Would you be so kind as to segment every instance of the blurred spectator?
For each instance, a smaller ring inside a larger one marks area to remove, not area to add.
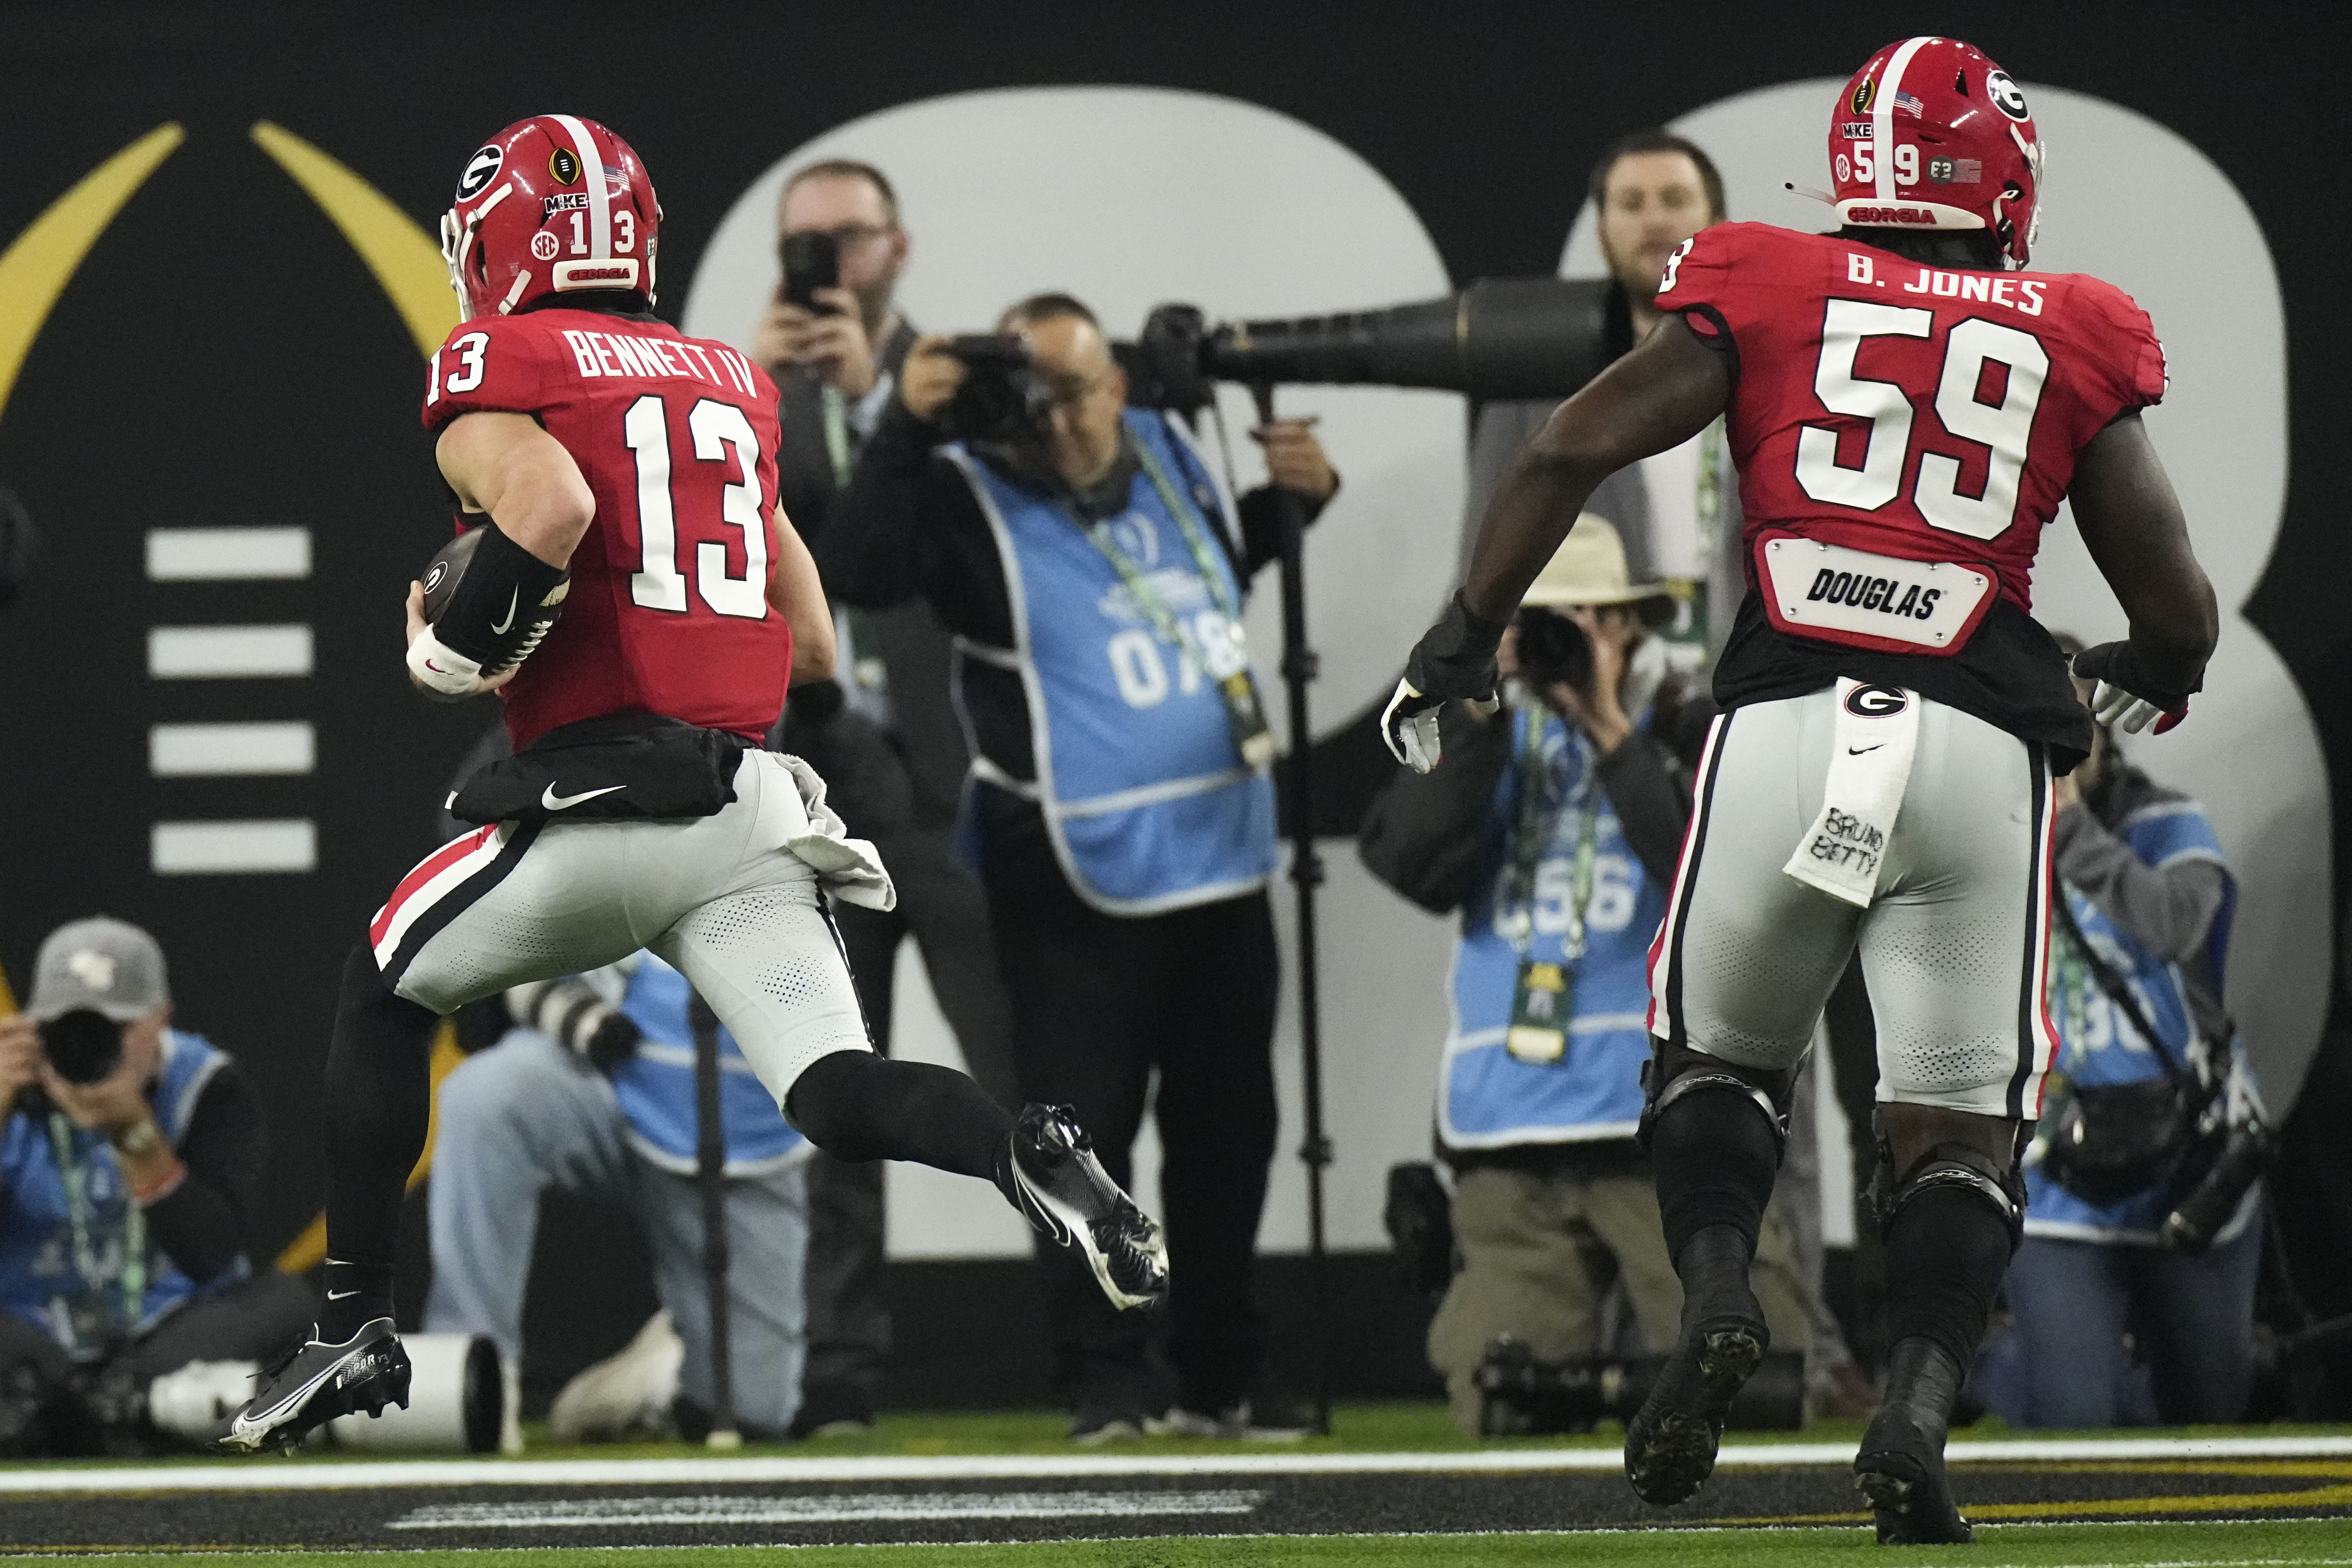
[[[1659,632],[1678,672],[1698,668],[1727,636],[1731,613],[1745,591],[1737,488],[1719,420],[1686,443],[1622,469],[1596,488],[1586,507],[1616,527],[1636,576],[1663,582],[1675,601],[1676,615]],[[1646,129],[1625,135],[1605,151],[1591,171],[1587,191],[1611,284],[1598,324],[1611,361],[1646,338],[1660,319],[1652,304],[1667,259],[1682,241],[1727,216],[1722,180],[1711,159],[1696,143],[1661,129]],[[1479,404],[1473,429],[1462,548],[1465,562],[1494,488],[1516,455],[1558,405],[1552,400],[1513,400]]]
[[[2219,998],[2236,889],[2212,828],[2195,800],[2154,782],[2117,753],[2110,729],[2101,726],[2089,758],[2055,787],[2054,849],[2064,908],[2054,912],[2048,998],[2062,1052],[2025,1169],[2030,1197],[2023,1240],[2004,1285],[2012,1326],[1988,1341],[1974,1373],[1976,1396],[2014,1426],[2068,1428],[2232,1422],[2243,1416],[2252,1379],[2254,1301],[2263,1241],[2259,1185],[2225,1209],[2210,1248],[2193,1252],[2169,1245],[2163,1224],[2208,1166],[2216,1132],[2163,1138],[2179,1091],[2189,1083],[2221,1082],[2224,1126],[2260,1113],[2242,1051]],[[2116,1121],[2087,1103],[2093,1095],[2118,1096],[2130,1123],[2128,1142],[2110,1142]]]
[[[145,931],[100,916],[60,926],[41,945],[26,1012],[0,1019],[0,1453],[11,1457],[152,1451],[160,1437],[149,1419],[148,1393],[155,1380],[197,1361],[257,1362],[308,1327],[316,1298],[304,1283],[276,1273],[250,1274],[247,1228],[268,1151],[260,1101],[233,1060],[199,1036],[168,1028],[171,1005],[163,951]]]
[[[509,1366],[520,1365],[522,1313],[541,1194],[551,1186],[612,1196],[635,1208],[647,1233],[663,1312],[620,1357],[597,1368],[593,1399],[568,1401],[566,1432],[572,1437],[708,1432],[714,1398],[704,1220],[697,1174],[695,1053],[698,1030],[717,1035],[727,1155],[730,1338],[734,1409],[746,1437],[782,1437],[792,1427],[800,1397],[804,1345],[803,1278],[808,1229],[803,1169],[810,1147],[784,1121],[732,1040],[677,970],[647,952],[593,976],[517,988],[508,1004],[541,1028],[517,1027],[451,1071],[441,1087],[429,1203],[433,1270],[425,1331],[488,1335]]]
[[[1009,1006],[996,974],[982,890],[950,848],[956,803],[969,758],[950,700],[950,637],[930,609],[919,601],[879,610],[849,609],[835,597],[840,680],[795,688],[772,745],[808,759],[827,780],[850,831],[875,842],[898,889],[898,907],[887,913],[842,904],[833,911],[877,1051],[890,1050],[897,949],[909,935],[917,941],[933,992],[975,1080],[1008,1107],[1019,1104],[1009,1050]],[[833,240],[840,287],[816,290],[814,311],[785,301],[782,287],[754,331],[754,353],[780,386],[779,498],[812,549],[821,547],[856,457],[889,402],[915,333],[894,301],[910,248],[894,190],[882,172],[864,162],[828,159],[794,172],[778,208],[779,238],[820,233]],[[840,1431],[871,1424],[890,1334],[883,1291],[883,1174],[880,1163],[848,1164],[814,1152],[810,1161],[809,1357],[801,1431]]]
[[[1081,1442],[1160,1427],[1205,1437],[1298,1432],[1300,1416],[1258,1386],[1265,1338],[1251,1295],[1252,1261],[1277,1125],[1270,1051],[1279,977],[1266,884],[1276,863],[1270,747],[1239,622],[1244,587],[1276,550],[1278,499],[1270,486],[1232,506],[1187,438],[1160,413],[1123,407],[1127,383],[1093,315],[1075,298],[1047,294],[1016,306],[999,326],[1026,340],[1049,409],[1004,438],[950,442],[940,423],[968,373],[937,339],[919,342],[818,553],[830,590],[855,605],[887,606],[921,595],[961,638],[958,693],[977,749],[967,810],[1003,975],[1013,1003],[1015,1060],[1027,1099],[1074,1104],[1114,1180],[1129,1182],[1130,1149],[1154,1082],[1173,1289],[1165,1327],[1177,1385],[1171,1408],[1147,1362],[1148,1319],[1115,1312],[1066,1253],[1041,1248],[1056,1377]],[[1318,511],[1339,482],[1305,423],[1288,420],[1257,430],[1274,481]]]
[[[1666,1249],[1648,1165],[1633,1142],[1643,1107],[1642,1066],[1649,1059],[1647,947],[1662,916],[1690,810],[1686,768],[1664,738],[1675,694],[1665,690],[1666,648],[1654,633],[1676,611],[1662,584],[1632,584],[1622,543],[1607,521],[1587,513],[1533,584],[1499,657],[1512,696],[1503,715],[1483,720],[1457,704],[1445,715],[1447,767],[1424,775],[1400,769],[1371,808],[1360,839],[1366,865],[1398,892],[1431,912],[1462,911],[1462,934],[1453,971],[1454,1030],[1444,1046],[1437,1103],[1438,1151],[1454,1172],[1453,1222],[1460,1264],[1429,1331],[1428,1353],[1464,1429],[1481,1430],[1475,1371],[1497,1336],[1510,1335],[1545,1363],[1616,1352],[1667,1354],[1677,1339],[1682,1293]],[[1767,1218],[1754,1280],[1777,1347],[1803,1349],[1810,1333],[1808,1299],[1777,1209]],[[1604,1339],[1601,1304],[1620,1281],[1633,1321],[1628,1344]]]
[[[0,610],[4,610],[20,596],[38,553],[38,537],[29,514],[19,498],[5,486],[0,486]]]

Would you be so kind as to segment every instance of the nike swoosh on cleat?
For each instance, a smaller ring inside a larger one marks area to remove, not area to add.
[[[359,1293],[356,1290],[339,1292],[329,1291],[325,1293],[326,1300],[332,1301],[350,1298]]]
[[[567,796],[558,796],[554,783],[551,783],[544,789],[541,802],[544,809],[552,811],[560,811],[596,797],[625,789],[625,785],[611,786]]]
[[[504,620],[492,625],[491,630],[494,635],[502,635],[513,625],[519,601],[519,589],[510,590],[510,598],[509,608]]]

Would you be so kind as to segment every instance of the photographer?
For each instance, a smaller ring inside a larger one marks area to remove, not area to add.
[[[1255,571],[1276,552],[1278,500],[1269,486],[1231,507],[1192,444],[1160,413],[1124,407],[1128,385],[1091,311],[1066,295],[1041,295],[1009,310],[995,340],[920,340],[818,553],[830,588],[850,603],[880,608],[921,596],[962,639],[957,686],[976,752],[966,810],[1014,1023],[1014,1056],[1026,1098],[1075,1105],[1112,1177],[1124,1183],[1154,1070],[1173,1286],[1166,1331],[1178,1384],[1172,1410],[1149,1374],[1144,1318],[1111,1312],[1089,1281],[1050,1249],[1042,1253],[1057,1378],[1080,1442],[1139,1434],[1147,1425],[1222,1437],[1297,1432],[1298,1419],[1255,1385],[1265,1342],[1251,1296],[1252,1258],[1277,1128],[1270,1054],[1278,974],[1266,884],[1276,863],[1270,737],[1241,639],[1240,600]],[[1274,482],[1318,511],[1339,482],[1305,422],[1286,421],[1257,430]]]
[[[40,947],[27,1012],[0,1019],[0,1453],[15,1456],[148,1453],[160,1442],[146,1415],[150,1385],[192,1361],[261,1360],[308,1327],[314,1299],[305,1285],[273,1272],[249,1279],[247,1225],[268,1152],[260,1103],[234,1061],[201,1037],[167,1028],[171,1008],[163,952],[143,930],[100,916],[57,929]]]
[[[1664,1354],[1675,1343],[1681,1304],[1646,1162],[1633,1142],[1643,1106],[1642,1068],[1649,1057],[1647,946],[1661,919],[1691,807],[1685,771],[1667,742],[1675,698],[1659,630],[1675,612],[1663,584],[1633,585],[1615,529],[1587,513],[1530,589],[1498,658],[1512,700],[1490,720],[1459,705],[1446,715],[1448,766],[1424,775],[1401,769],[1372,804],[1359,841],[1366,866],[1397,892],[1432,913],[1463,912],[1453,983],[1454,1031],[1444,1046],[1437,1103],[1438,1151],[1455,1173],[1453,1222],[1460,1263],[1428,1333],[1429,1361],[1445,1377],[1454,1416],[1469,1433],[1482,1430],[1477,1370],[1497,1336],[1508,1335],[1545,1363],[1605,1353],[1600,1307],[1613,1281],[1623,1281],[1642,1351]],[[1803,1348],[1809,1308],[1777,1213],[1764,1230],[1754,1279],[1778,1347]]]
[[[1664,581],[1676,612],[1661,632],[1677,671],[1697,669],[1728,634],[1730,612],[1745,591],[1736,484],[1719,422],[1690,441],[1624,468],[1597,487],[1585,508],[1614,525],[1640,576]],[[1622,136],[1593,165],[1586,189],[1611,286],[1600,317],[1609,361],[1646,339],[1661,319],[1652,304],[1667,259],[1685,239],[1727,216],[1721,176],[1706,152],[1685,138],[1654,127]],[[1483,403],[1475,413],[1464,516],[1464,560],[1496,486],[1512,460],[1558,405],[1552,400],[1508,400]]]
[[[1009,1005],[995,972],[982,893],[950,843],[957,800],[969,758],[951,704],[950,636],[928,605],[909,603],[885,610],[849,609],[828,581],[835,606],[840,679],[795,688],[772,745],[808,759],[829,782],[852,832],[874,841],[899,893],[890,912],[841,904],[833,911],[877,1050],[890,1050],[897,949],[913,936],[935,996],[975,1080],[1008,1106],[1019,1104],[1009,1053]],[[808,164],[788,178],[778,209],[780,290],[754,331],[754,353],[780,387],[779,497],[811,548],[822,546],[857,456],[891,400],[915,333],[894,301],[911,246],[890,182],[873,165],[838,158]],[[841,1432],[871,1424],[890,1334],[883,1291],[883,1177],[880,1165],[842,1163],[818,1152],[810,1162],[809,1362],[798,1430]]]
[[[597,1372],[593,1396],[560,1401],[562,1437],[707,1434],[716,1402],[703,1199],[697,1182],[697,1034],[709,1030],[718,1048],[725,1162],[731,1396],[744,1436],[776,1440],[791,1431],[800,1400],[805,1347],[803,1276],[809,1229],[804,1173],[811,1148],[785,1122],[729,1034],[675,967],[646,952],[592,975],[519,987],[506,999],[518,1026],[453,1070],[442,1085],[429,1202],[433,1267],[425,1330],[489,1336],[508,1365],[521,1364],[523,1307],[542,1193],[551,1186],[608,1195],[634,1207],[646,1230],[664,1317]]]
[[[2212,827],[2193,800],[2155,783],[2119,755],[2107,727],[2099,727],[2089,758],[2055,787],[2054,852],[2064,907],[2053,911],[2048,1004],[2061,1049],[2036,1138],[2025,1158],[2029,1200],[2021,1242],[2004,1285],[2014,1326],[1986,1343],[1974,1373],[1977,1396],[2016,1427],[2057,1427],[2233,1422],[2243,1415],[2252,1378],[2254,1301],[2263,1232],[2253,1150],[2267,1146],[2260,1103],[2220,993],[2235,890]]]

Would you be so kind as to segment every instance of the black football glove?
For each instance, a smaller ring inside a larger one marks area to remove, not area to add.
[[[2154,721],[2153,734],[2164,734],[2186,719],[2191,694],[2201,688],[2201,674],[2184,688],[2172,688],[2147,670],[2145,656],[2130,641],[2103,643],[2082,651],[2071,662],[2074,676],[2095,683],[2090,703],[2096,721],[2103,725],[2118,725],[2127,733],[2137,734]]]
[[[1496,652],[1508,622],[1488,622],[1470,612],[1457,591],[1441,620],[1422,637],[1409,658],[1405,673],[1381,717],[1381,737],[1396,760],[1425,774],[1440,763],[1439,715],[1446,700],[1461,699],[1484,716],[1497,708]]]

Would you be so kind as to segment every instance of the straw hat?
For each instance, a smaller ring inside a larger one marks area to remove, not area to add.
[[[1664,583],[1631,583],[1626,554],[1619,533],[1608,520],[1591,511],[1581,514],[1550,561],[1540,571],[1523,598],[1523,606],[1550,609],[1621,604],[1638,605],[1643,620],[1658,625],[1674,615],[1673,592]]]

